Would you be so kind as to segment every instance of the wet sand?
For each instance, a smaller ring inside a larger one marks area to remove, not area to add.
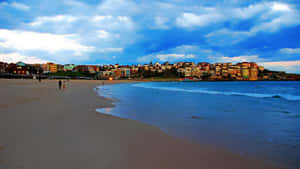
[[[242,156],[220,148],[216,148],[211,145],[197,144],[192,143],[168,136],[157,128],[136,121],[114,117],[107,115],[96,113],[96,108],[113,107],[112,100],[96,95],[94,87],[101,85],[103,81],[68,81],[66,90],[58,91],[56,80],[38,82],[30,80],[8,80],[0,79],[0,168],[15,169],[23,168],[28,169],[184,169],[272,169],[278,168],[267,162]],[[109,82],[104,83],[120,83],[120,81]],[[121,81],[123,83],[129,81]]]

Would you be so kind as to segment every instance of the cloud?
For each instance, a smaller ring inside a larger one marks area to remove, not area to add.
[[[58,15],[54,16],[47,16],[37,17],[34,21],[29,23],[30,26],[40,26],[44,24],[55,23],[70,23],[78,20],[78,17],[76,17],[68,15]]]
[[[228,29],[224,28],[225,29],[218,30],[214,32],[212,32],[204,36],[205,37],[207,42],[212,45],[217,46],[223,46],[232,45],[237,43],[251,36],[252,34],[251,32],[243,31],[232,31]]]
[[[238,56],[230,57],[226,56],[216,57],[213,56],[209,57],[211,59],[217,62],[225,63],[228,62],[232,63],[247,62],[257,62],[265,60],[261,58],[257,55],[245,55],[243,56]]]
[[[30,7],[26,5],[21,3],[14,2],[10,4],[12,5],[11,6],[17,9],[25,11],[29,11],[30,9]]]
[[[134,23],[129,16],[120,16],[102,15],[97,15],[93,17],[93,21],[99,28],[106,29],[114,31],[119,30],[124,30],[124,29],[128,30],[132,30],[135,28]]]
[[[211,25],[211,24],[219,22],[223,20],[224,19],[222,15],[221,15],[217,12],[211,12],[207,14],[196,15],[198,14],[190,13],[184,13],[176,19],[176,24],[180,27],[186,28],[201,27]]]
[[[291,9],[288,5],[283,3],[282,3],[277,2],[273,3],[272,7],[271,5],[272,10],[277,11],[291,11]]]
[[[224,56],[224,55],[209,48],[204,47],[196,45],[182,45],[172,48],[162,50],[158,52],[148,54],[138,58],[137,61],[141,63],[141,62],[158,61],[171,61],[169,62],[176,61],[208,61],[212,56],[217,57]]]
[[[154,18],[154,24],[153,28],[156,29],[168,29],[171,27],[168,25],[169,19],[167,17],[157,16]]]
[[[300,61],[298,60],[296,61],[284,61],[268,62],[262,62],[258,64],[261,65],[267,68],[272,70],[285,71],[290,73],[295,72],[300,72]]]
[[[120,38],[120,34],[115,34],[108,32],[104,30],[100,30],[96,31],[98,32],[98,37],[101,39],[111,39]]]
[[[31,50],[46,51],[50,53],[56,52],[59,51],[73,51],[74,53],[78,55],[84,52],[90,52],[94,50],[94,47],[90,46],[86,46],[79,43],[73,35],[61,35],[46,33],[31,32],[27,31],[15,30],[0,29],[0,47],[19,50],[23,51],[24,50]]]
[[[80,8],[85,7],[87,6],[85,3],[75,0],[64,0],[64,3],[70,6],[77,7],[82,7]]]
[[[45,63],[49,61],[44,60],[34,56],[27,56],[17,53],[0,53],[0,61],[10,63],[15,63],[19,61],[21,61],[25,63],[31,64],[38,63]]]
[[[284,28],[285,28],[298,25],[300,24],[300,18],[299,20],[300,15],[297,14],[299,13],[288,13],[281,16],[275,18],[269,21],[263,22],[253,27],[250,31],[251,33],[255,34],[258,32],[269,32],[271,33],[276,32],[281,29]]]
[[[97,49],[96,51],[105,53],[110,52],[123,52],[123,48],[100,48],[102,49]]]
[[[159,54],[155,56],[161,61],[171,61],[175,60],[184,59],[194,58],[197,57],[193,54],[187,54],[189,55],[181,54]]]
[[[3,2],[1,3],[0,4],[0,5],[7,6],[20,10],[25,11],[29,11],[30,9],[31,8],[27,5],[22,3],[14,2],[11,3]]]
[[[251,18],[255,21],[248,21],[251,23],[251,27],[247,30],[231,30],[224,27],[221,29],[213,31],[205,36],[207,40],[211,45],[220,46],[226,46],[230,45],[235,44],[248,38],[254,36],[258,33],[263,32],[270,33],[274,33],[284,28],[300,25],[300,18],[299,11],[293,8],[288,4],[276,2],[263,2],[263,3],[252,5],[246,8],[237,8],[231,9],[232,13],[230,16],[230,14],[226,15],[228,12],[225,12],[226,17],[223,21],[234,22],[232,21],[239,22]]]
[[[280,23],[292,24],[295,18],[296,20],[295,22],[299,23],[298,15],[298,11],[292,8],[289,4],[278,2],[260,2],[262,3],[251,4],[246,7],[226,7],[214,6],[210,7],[204,6],[198,6],[196,10],[191,10],[194,12],[184,12],[179,15],[176,19],[176,25],[185,28],[211,26],[211,24],[218,23],[232,22],[233,23],[239,21],[247,20],[252,18],[258,21],[258,24],[262,23],[266,24],[267,23],[272,23],[279,27]],[[266,30],[269,28],[261,28]]]
[[[134,14],[140,12],[140,7],[142,6],[137,6],[139,5],[134,2],[136,1],[128,0],[105,0],[97,6],[97,9],[103,13],[112,15],[117,13],[119,16],[120,14],[125,15]]]
[[[284,48],[280,49],[281,54],[282,53],[289,54],[300,54],[300,48]]]
[[[165,62],[166,61],[172,61],[188,59],[194,58],[197,57],[193,54],[179,54],[174,53],[170,54],[164,54],[148,55],[141,57],[138,58],[138,62],[145,63],[145,62],[156,61],[156,60]]]
[[[226,14],[229,18],[243,20],[249,19],[254,17],[258,17],[265,12],[266,12],[266,8],[268,8],[269,4],[263,3],[258,3],[254,4],[250,4],[249,6],[245,7],[241,7],[225,8]]]
[[[53,59],[57,61],[76,61],[86,63],[90,61],[100,62],[109,60],[114,55],[120,63],[136,62],[139,56],[149,56],[148,60],[180,60],[179,56],[185,57],[191,55],[196,57],[185,59],[193,61],[215,61],[218,57],[229,56],[252,55],[251,53],[276,61],[285,54],[296,53],[296,49],[278,51],[274,46],[279,47],[285,42],[275,41],[272,46],[268,40],[263,40],[259,43],[252,43],[257,40],[255,36],[269,34],[278,39],[285,41],[294,37],[285,37],[277,32],[286,28],[295,27],[300,24],[299,7],[295,0],[291,1],[272,2],[268,1],[239,1],[235,0],[225,1],[194,1],[171,0],[160,2],[153,1],[117,0],[86,1],[80,0],[53,0],[46,3],[42,2],[36,3],[26,2],[32,10],[28,13],[13,10],[12,2],[15,0],[0,3],[1,13],[0,19],[5,28],[0,29],[0,51],[8,53],[15,52],[27,56],[42,56],[47,59]],[[251,46],[244,42],[241,46],[237,44],[251,37]],[[285,60],[296,60],[295,55],[285,55]],[[297,35],[292,32],[286,35]],[[270,47],[262,50],[263,46]]]

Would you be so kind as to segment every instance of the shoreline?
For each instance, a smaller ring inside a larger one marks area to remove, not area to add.
[[[105,109],[110,108],[112,109],[118,106],[117,104],[113,104],[122,100],[114,100],[118,98],[114,98],[107,96],[100,95],[97,91],[98,90],[100,90],[101,92],[101,87],[103,87],[103,84],[100,88],[96,87],[94,88],[96,89],[95,91],[98,96],[106,98],[110,100],[113,106],[105,107],[100,108],[96,110],[97,112],[98,113],[103,114],[114,117],[127,120],[131,120],[136,121],[145,125],[157,128],[162,132],[171,137],[176,139],[181,140],[185,142],[197,145],[201,144],[206,146],[215,148],[220,150],[229,152],[238,155],[238,152],[234,152],[231,150],[227,148],[213,145],[211,144],[203,143],[191,140],[187,140],[182,138],[177,138],[179,137],[169,135],[169,134],[158,127],[150,124],[143,123],[142,121],[134,120],[129,118],[125,118],[109,114],[110,113],[102,112],[107,110],[103,110]],[[125,83],[141,83],[158,82],[182,82],[180,81],[130,81]],[[253,156],[245,155],[247,156],[241,155],[242,156],[243,156],[250,159],[255,159],[255,157]],[[121,82],[110,84],[107,85],[115,85],[122,84],[122,80]],[[270,161],[269,160],[270,165],[272,163],[274,166],[274,163]],[[286,167],[282,166],[280,167],[284,168]],[[198,82],[200,81],[196,81],[194,82]],[[258,159],[260,159],[259,157]]]
[[[169,136],[158,128],[136,121],[117,117],[96,112],[96,108],[114,107],[113,102],[105,97],[100,96],[93,90],[103,81],[78,81],[70,80],[65,91],[58,91],[57,88],[56,80],[46,81],[45,79],[41,84],[31,80],[0,80],[0,90],[2,98],[0,105],[0,134],[0,165],[16,168],[24,167],[25,168],[54,169],[82,168],[86,169],[105,168],[143,168],[147,169],[162,168],[228,168],[232,169],[245,168],[278,168],[268,162],[253,159],[222,150],[206,145],[200,145],[188,142]],[[106,81],[105,85],[119,83],[118,81]]]

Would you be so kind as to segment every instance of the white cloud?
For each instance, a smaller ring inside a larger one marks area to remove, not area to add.
[[[31,50],[46,51],[51,53],[59,51],[71,51],[75,52],[76,55],[80,55],[84,52],[90,52],[94,50],[94,47],[90,46],[86,46],[79,43],[74,36],[75,35],[61,35],[46,33],[31,32],[27,31],[14,30],[0,29],[0,47],[18,50]]]
[[[141,57],[138,58],[138,62],[144,63],[147,62],[154,61],[156,60],[165,62],[166,61],[174,61],[178,60],[191,59],[197,57],[193,54],[181,54],[172,53],[168,54],[154,54],[148,55]]]
[[[267,68],[272,70],[285,71],[291,73],[299,72],[300,70],[300,61],[278,61],[274,62],[262,62],[258,64],[261,65]]]
[[[38,17],[32,22],[28,24],[31,26],[39,26],[44,24],[55,23],[70,23],[78,20],[78,18],[73,16],[67,15],[58,15],[54,16],[46,16]]]
[[[96,51],[104,53],[115,52],[120,52],[118,53],[123,52],[123,48],[99,48],[101,49],[97,49]]]
[[[294,13],[290,12],[292,13],[287,13],[278,17],[275,18],[269,21],[263,22],[253,27],[252,28],[250,31],[251,33],[255,34],[258,32],[276,32],[281,29],[284,28],[285,28],[298,25],[300,24],[300,18],[299,20],[300,15],[298,13]]]
[[[0,5],[7,6],[20,10],[25,11],[29,11],[30,9],[31,8],[27,5],[22,3],[14,2],[11,3],[3,2],[1,3],[0,4]]]
[[[272,10],[277,11],[291,11],[291,9],[287,4],[276,2],[274,2],[272,6],[271,5]]]
[[[97,9],[102,12],[108,14],[113,15],[111,14],[116,14],[116,13],[120,15],[120,14],[125,15],[123,14],[129,15],[127,14],[132,14],[136,13],[140,11],[140,6],[139,6],[134,2],[136,1],[128,0],[104,0],[103,2],[98,5]]]
[[[17,9],[21,10],[26,11],[30,10],[30,7],[27,5],[20,3],[16,2],[12,2],[14,3],[11,3],[11,6]]]
[[[199,27],[207,26],[211,24],[216,23],[223,20],[224,19],[222,15],[221,15],[216,11],[211,11],[210,13],[198,15],[193,13],[184,13],[176,19],[176,23],[178,26],[186,28]]]
[[[171,27],[168,25],[169,19],[167,17],[157,16],[154,18],[154,24],[153,28],[156,29],[168,29]]]
[[[96,16],[94,16],[93,19],[95,22],[106,20],[114,19],[113,18],[113,16],[109,15],[102,16],[100,15],[101,16],[98,15]]]
[[[184,55],[186,54],[159,54],[155,56],[161,61],[169,61],[182,59],[186,59],[195,58],[196,56],[192,54]]]
[[[45,63],[48,61],[32,56],[27,56],[17,53],[0,53],[0,61],[10,63],[15,63],[19,61],[21,61],[25,63],[31,64],[38,63]]]
[[[300,48],[284,48],[279,50],[281,51],[280,52],[288,54],[300,54]]]
[[[225,12],[224,15],[226,15],[226,19],[222,20],[223,21],[235,22],[251,18],[254,18],[255,21],[250,29],[246,30],[231,30],[224,28],[210,33],[205,36],[210,44],[220,46],[232,45],[248,38],[255,35],[260,32],[274,33],[284,28],[295,26],[300,24],[300,18],[299,11],[292,8],[289,4],[274,2],[265,2],[260,4],[252,5],[248,6],[250,7],[242,8],[234,8],[230,10],[232,14]],[[220,11],[226,11],[225,9]]]
[[[104,30],[99,30],[98,33],[98,37],[102,39],[106,39],[110,37],[110,33]]]
[[[181,45],[176,47],[160,51],[156,53],[152,53],[138,58],[137,61],[143,63],[151,61],[179,61],[188,60],[207,61],[213,56],[215,57],[224,56],[220,53],[214,51],[208,48],[199,46],[197,45]]]
[[[243,31],[233,31],[226,29],[222,29],[214,32],[208,33],[210,34],[205,35],[206,40],[212,45],[219,46],[225,46],[235,44],[246,38],[247,38],[253,34],[251,32]]]
[[[258,3],[256,4],[252,4],[246,7],[242,8],[230,8],[225,10],[226,16],[233,18],[240,19],[242,20],[252,18],[261,14],[264,12],[266,12],[266,7],[267,9],[269,5],[268,5],[264,3]]]
[[[291,6],[290,4],[278,2],[261,2],[244,7],[240,8],[236,7],[221,7],[217,6],[213,7],[198,6],[198,10],[189,10],[192,12],[183,12],[175,19],[176,25],[182,28],[189,29],[197,28],[202,27],[211,27],[217,24],[223,24],[227,22],[235,24],[252,18],[252,26],[247,30],[231,30],[224,27],[218,30],[215,30],[205,36],[208,42],[212,45],[222,46],[231,45],[239,42],[250,37],[255,35],[260,32],[264,32],[273,33],[285,28],[298,25],[300,24],[300,16],[299,11]]]
[[[257,62],[265,60],[261,58],[257,55],[246,55],[242,56],[238,56],[232,57],[225,56],[217,57],[211,56],[208,58],[216,62],[226,63],[227,62],[233,63],[246,62]]]
[[[92,18],[93,22],[100,28],[115,31],[117,30],[118,31],[126,29],[127,30],[131,30],[135,28],[134,25],[134,23],[129,16],[120,16],[102,15],[97,15]]]

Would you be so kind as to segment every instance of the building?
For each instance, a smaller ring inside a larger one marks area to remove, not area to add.
[[[57,66],[57,64],[50,62],[47,63],[42,65],[42,69],[44,70],[44,73],[50,73],[48,72],[55,73],[58,71]]]
[[[185,67],[184,70],[184,76],[187,77],[192,77],[192,68],[190,67]]]
[[[145,64],[144,64],[143,68],[144,66],[144,70],[148,71],[149,69],[149,65]]]
[[[192,76],[194,77],[198,77],[196,78],[200,79],[202,74],[201,69],[200,67],[196,67],[192,69]]]
[[[49,67],[49,71],[53,73],[56,73],[58,70],[57,64],[53,63],[48,63]]]
[[[68,64],[64,65],[64,70],[65,72],[69,72],[73,71],[76,66],[75,64]]]
[[[31,64],[32,67],[36,70],[36,74],[38,74],[43,73],[43,69],[41,64]]]
[[[89,72],[89,69],[87,65],[79,65],[77,66],[76,66],[74,70],[80,72]]]
[[[115,69],[110,70],[114,73],[112,75],[113,79],[119,79],[121,76],[121,69],[119,68]]]
[[[27,75],[34,74],[36,73],[36,69],[33,66],[29,65],[26,64],[22,62],[19,62],[15,64],[12,63],[8,65],[7,66],[5,72],[10,73],[21,75]]]
[[[130,76],[130,68],[123,68],[119,69],[121,70],[121,76],[119,77],[124,78],[129,78]]]
[[[138,72],[139,68],[133,65],[133,66],[130,67],[130,70],[131,74],[134,74]]]
[[[63,72],[64,70],[64,65],[57,64],[57,71],[59,72]]]
[[[93,74],[99,72],[100,70],[99,66],[91,65],[89,65],[88,68],[88,72]]]
[[[43,73],[49,73],[49,71],[50,73],[49,68],[47,64],[42,64],[41,66],[43,70]]]
[[[241,69],[242,76],[244,80],[248,80],[249,78],[250,72],[249,74],[249,69],[244,67]]]
[[[16,65],[22,67],[26,66],[26,63],[22,62],[17,62]]]
[[[7,69],[8,64],[4,62],[0,62],[0,73],[2,73],[6,72],[6,67]]]
[[[259,66],[258,68],[260,72],[262,72],[266,69],[262,66]]]
[[[258,69],[253,67],[250,69],[249,80],[254,80],[252,81],[258,80]]]
[[[114,70],[115,69],[119,68],[120,65],[119,64],[115,64],[114,66]]]
[[[216,65],[215,68],[215,72],[216,76],[220,76],[221,74],[221,69],[220,65]]]
[[[29,70],[27,66],[24,62],[17,62],[16,64],[15,71],[14,69],[13,73],[18,74],[25,75],[29,75],[30,74]]]
[[[157,69],[157,70],[161,68],[161,64],[157,62],[154,64],[155,69]]]
[[[100,73],[99,71],[97,75],[98,79],[105,79],[105,80],[109,79],[109,78],[114,76],[114,72],[112,71],[100,71]]]

